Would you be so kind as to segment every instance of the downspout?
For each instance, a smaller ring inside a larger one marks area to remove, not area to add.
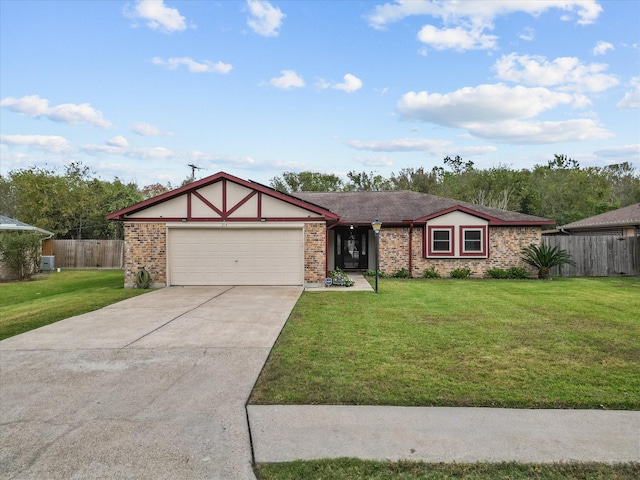
[[[409,240],[409,272],[411,277],[413,276],[412,273],[413,268],[412,263],[412,248],[413,226],[413,222],[410,223]]]

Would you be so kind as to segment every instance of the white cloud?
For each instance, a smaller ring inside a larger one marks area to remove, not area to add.
[[[518,35],[520,39],[527,41],[531,41],[535,39],[535,31],[533,28],[529,27],[525,27]]]
[[[603,55],[609,50],[614,50],[614,47],[611,43],[603,41],[599,41],[596,45],[592,51],[593,55]]]
[[[489,2],[482,0],[448,1],[416,0],[395,0],[397,1],[376,6],[371,14],[366,17],[371,27],[378,29],[382,29],[389,24],[410,16],[419,15],[428,15],[453,24],[465,24],[492,26],[492,22],[496,17],[521,12],[536,16],[552,9],[558,9],[578,14],[577,23],[583,25],[595,22],[603,10],[596,0],[555,0],[533,1],[495,0]]]
[[[186,29],[186,25],[185,18],[179,12],[177,8],[167,7],[162,0],[137,0],[134,8],[132,9],[127,5],[124,11],[124,15],[129,18],[145,20],[149,28],[160,31],[164,33],[172,33],[176,31],[182,31]]]
[[[132,128],[132,132],[142,136],[173,136],[173,133],[161,130],[160,128],[154,125],[150,124],[146,122],[136,122]]]
[[[403,118],[414,119],[450,126],[462,127],[477,122],[490,123],[519,118],[531,118],[545,111],[561,105],[580,104],[584,103],[584,97],[562,93],[554,92],[545,88],[529,88],[521,86],[508,87],[503,84],[487,84],[474,87],[466,87],[447,94],[429,93],[425,91],[419,92],[409,92],[402,97],[398,104],[398,109]]]
[[[305,86],[305,83],[302,77],[298,76],[295,71],[291,70],[283,70],[280,77],[275,77],[270,80],[270,84],[275,87],[282,89],[299,88]]]
[[[636,109],[640,108],[640,77],[634,77],[631,82],[631,84],[634,88],[634,89],[626,93],[624,97],[621,101],[616,104],[616,107],[620,109]]]
[[[445,140],[424,139],[416,138],[403,138],[399,139],[378,141],[365,141],[355,140],[347,141],[346,144],[353,148],[360,150],[364,150],[386,152],[413,152],[417,151],[434,152],[440,152],[443,148],[452,144],[452,142]]]
[[[432,25],[425,25],[418,34],[419,40],[440,50],[451,48],[460,51],[471,49],[495,49],[498,37],[483,33],[494,28],[494,20],[498,17],[520,12],[537,16],[551,9],[558,9],[578,14],[577,23],[582,25],[595,22],[602,10],[596,0],[553,0],[537,1],[495,0],[490,1],[482,0],[448,1],[426,0],[396,0],[392,2],[376,6],[371,14],[366,17],[370,26],[376,29],[384,29],[389,24],[413,15],[424,15],[439,19],[446,25],[440,29]],[[519,37],[530,41],[533,37],[532,29],[526,30]]]
[[[577,57],[560,57],[550,62],[544,57],[511,53],[498,59],[494,67],[498,73],[496,78],[522,84],[548,87],[552,86],[567,90],[595,92],[603,91],[620,83],[615,76],[603,73],[609,66],[605,64],[597,63],[585,65]]]
[[[129,144],[125,137],[121,136],[122,135],[118,135],[110,139],[105,143],[109,146],[120,148],[125,148],[129,146]]]
[[[36,118],[41,117],[47,118],[53,121],[71,124],[89,124],[103,128],[108,128],[112,126],[110,122],[104,119],[102,113],[91,107],[89,103],[77,104],[62,104],[52,107],[49,106],[49,101],[36,95],[30,95],[18,99],[11,97],[7,97],[0,102],[0,106],[5,107],[12,111]]]
[[[344,81],[343,83],[339,83],[333,86],[334,89],[341,90],[346,92],[351,93],[360,89],[363,85],[362,81],[357,77],[351,74],[347,74],[343,77]]]
[[[281,27],[283,19],[287,16],[278,8],[273,7],[269,2],[261,0],[247,0],[247,3],[251,17],[246,21],[250,28],[257,34],[268,37],[278,36],[278,29]]]
[[[480,123],[467,125],[470,133],[478,137],[484,138],[503,143],[530,144],[554,143],[603,139],[614,135],[590,119],[574,119],[565,121],[527,122],[512,120],[484,124]]]
[[[460,27],[439,29],[431,25],[425,25],[419,32],[417,36],[420,41],[438,50],[453,49],[459,51],[463,51],[473,49],[496,49],[497,37],[493,35],[484,35],[481,29],[467,29]]]
[[[441,155],[449,153],[454,147],[456,154],[462,155],[472,155],[477,156],[495,152],[497,148],[493,146],[471,146],[461,147],[448,140],[443,140],[412,138],[403,138],[399,139],[378,141],[366,141],[352,140],[345,143],[358,150],[364,150],[384,152],[426,152],[433,155]],[[370,166],[385,166],[384,162],[376,165],[372,164]],[[387,159],[382,155],[381,157],[365,157],[368,158],[376,158]]]
[[[455,153],[456,155],[467,156],[479,156],[488,154],[496,152],[498,149],[494,146],[472,146],[460,147],[456,146]]]
[[[393,162],[384,155],[379,156],[365,157],[355,157],[353,160],[358,163],[362,164],[363,166],[370,167],[389,167],[393,166]]]
[[[189,57],[172,57],[165,60],[160,57],[155,57],[151,60],[154,65],[163,66],[170,70],[176,70],[180,65],[184,65],[190,73],[214,73],[227,74],[232,70],[233,66],[230,64],[226,64],[220,61],[216,63],[206,60],[202,62],[197,62]]]
[[[361,80],[357,77],[351,74],[346,74],[343,78],[344,81],[341,83],[335,83],[333,84],[322,79],[316,83],[316,87],[322,89],[326,89],[330,88],[344,91],[348,93],[354,92],[362,88],[363,84]]]
[[[175,151],[161,146],[151,147],[131,147],[123,137],[119,136],[109,140],[103,145],[89,144],[79,148],[86,154],[94,156],[111,155],[120,156],[144,161],[151,160],[169,160],[181,162],[185,164],[192,163],[197,163],[198,165],[209,164],[220,164],[237,166],[242,167],[254,165],[255,161],[252,157],[242,157],[219,155],[207,153],[199,151]]]
[[[600,149],[594,152],[596,156],[602,157],[615,158],[635,156],[637,157],[640,156],[640,144],[632,144],[628,145],[616,146]]]
[[[426,92],[410,92],[404,95],[398,104],[399,114],[408,119],[414,119],[451,127],[464,128],[473,136],[500,142],[528,144],[586,140],[606,138],[613,135],[592,119],[573,119],[562,121],[525,121],[556,107],[566,105],[577,107],[583,106],[589,101],[583,96],[551,91],[542,87],[528,88],[523,86],[509,87],[502,84],[463,88],[447,94],[430,94]]]
[[[10,146],[25,147],[40,150],[54,154],[59,154],[70,153],[74,151],[65,138],[60,136],[32,135],[0,135],[0,142]]]

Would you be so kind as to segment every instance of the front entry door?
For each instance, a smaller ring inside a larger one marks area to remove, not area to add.
[[[335,249],[336,256],[335,263],[336,267],[345,270],[366,270],[368,267],[368,255],[369,251],[368,244],[368,227],[360,227],[348,228],[336,228]]]

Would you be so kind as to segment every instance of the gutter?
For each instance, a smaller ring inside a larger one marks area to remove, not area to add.
[[[0,224],[0,230],[13,231],[33,231],[41,234],[47,237],[42,239],[44,240],[52,238],[55,234],[40,228],[32,226],[22,226],[14,224]]]

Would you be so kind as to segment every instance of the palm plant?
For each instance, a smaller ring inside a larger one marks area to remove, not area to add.
[[[522,260],[526,263],[538,269],[538,279],[548,279],[551,267],[560,266],[565,264],[576,265],[572,259],[570,254],[565,250],[559,250],[558,247],[551,247],[547,245],[541,245],[531,244],[521,250]]]

